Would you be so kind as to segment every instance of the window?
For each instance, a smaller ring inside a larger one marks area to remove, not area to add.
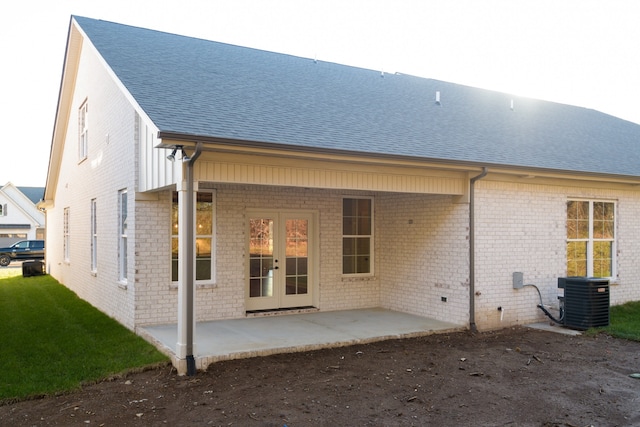
[[[372,270],[373,230],[373,220],[372,199],[368,198],[343,198],[343,274],[371,274]]]
[[[79,110],[79,114],[78,118],[79,122],[79,129],[78,152],[78,160],[80,161],[86,158],[88,154],[88,103],[86,100],[82,105]]]
[[[567,204],[567,276],[605,277],[615,277],[615,255],[616,251],[615,230],[615,204],[611,202],[598,201],[570,200]]]
[[[118,238],[119,236],[118,245],[118,258],[119,281],[123,282],[127,282],[127,206],[127,190],[120,190],[118,193]]]
[[[91,272],[97,272],[97,206],[96,199],[92,199],[91,202]]]
[[[195,272],[195,280],[201,282],[209,282],[214,279],[215,253],[215,193],[211,191],[200,191],[196,193],[195,208],[195,255],[196,259]],[[172,277],[172,281],[178,281],[179,276],[178,263],[179,248],[178,239],[179,235],[178,216],[178,192],[173,192],[172,215],[172,267],[171,271]]]
[[[7,216],[7,206],[5,203],[4,205],[0,204],[0,216]]]
[[[68,207],[63,209],[63,257],[65,262],[70,262],[70,235],[69,224],[70,208]]]

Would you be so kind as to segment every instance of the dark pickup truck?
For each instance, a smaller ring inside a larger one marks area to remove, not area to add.
[[[0,266],[8,266],[12,261],[25,260],[35,260],[44,259],[45,248],[45,244],[44,240],[24,240],[15,243],[9,247],[0,248]]]

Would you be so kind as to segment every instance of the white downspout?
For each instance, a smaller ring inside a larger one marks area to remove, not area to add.
[[[482,173],[470,179],[470,191],[469,214],[469,258],[470,262],[469,267],[470,284],[469,289],[469,324],[471,332],[477,332],[477,327],[475,321],[475,182],[483,178],[487,175],[488,171],[487,167],[483,167]]]
[[[188,161],[182,163],[187,167],[182,169],[183,179],[179,182],[178,195],[178,204],[179,208],[178,217],[179,229],[178,244],[179,248],[178,267],[179,272],[178,309],[178,338],[176,346],[176,355],[179,359],[186,360],[187,370],[187,375],[195,375],[196,371],[195,356],[196,350],[195,339],[195,284],[194,271],[195,261],[194,192],[193,166],[201,153],[201,143],[197,143],[194,153]]]

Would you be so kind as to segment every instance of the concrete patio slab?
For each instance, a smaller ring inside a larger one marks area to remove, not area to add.
[[[398,338],[413,337],[443,332],[463,330],[467,327],[405,313],[377,308],[367,309],[256,317],[205,322],[200,322],[196,325],[195,352],[197,369],[205,369],[208,365],[217,361],[299,351],[307,351],[321,348],[334,347]],[[176,359],[177,324],[140,328],[139,333],[172,358],[173,363],[180,373],[186,372],[182,365],[183,361]]]

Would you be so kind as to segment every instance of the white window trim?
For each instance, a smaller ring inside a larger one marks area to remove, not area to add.
[[[81,162],[87,158],[88,154],[88,148],[89,126],[88,122],[89,120],[88,106],[88,102],[86,99],[81,106],[79,110],[78,119],[78,126],[79,130],[78,135],[78,161]]]
[[[617,277],[617,244],[618,234],[617,232],[618,216],[617,202],[612,200],[594,199],[570,198],[566,201],[589,202],[589,237],[586,239],[569,239],[567,236],[567,242],[574,241],[587,241],[587,277],[593,277],[594,272],[593,263],[593,243],[597,241],[612,241],[611,256],[611,276],[602,278],[614,281]],[[600,202],[614,204],[614,235],[613,239],[595,239],[593,236],[594,204]]]
[[[91,200],[91,273],[95,275],[97,272],[97,216],[97,202],[95,198]]]
[[[370,277],[374,276],[375,268],[374,262],[375,258],[374,254],[375,250],[374,246],[375,238],[374,234],[375,232],[375,219],[374,215],[375,209],[373,196],[349,196],[347,195],[342,197],[340,206],[344,206],[344,199],[367,199],[371,201],[371,234],[369,235],[370,241],[370,271],[367,273],[343,273],[344,266],[342,258],[344,253],[344,249],[341,244],[342,249],[341,254],[341,262],[340,266],[341,276],[345,278]],[[344,212],[341,207],[341,226],[343,226],[344,216]],[[351,237],[341,233],[341,241],[346,237]]]
[[[128,217],[128,210],[127,189],[118,191],[118,204],[117,202],[118,210],[118,280],[121,284],[126,285],[128,280],[128,256],[127,243],[128,245],[127,233],[123,226],[123,216]],[[127,200],[126,206],[123,204],[123,200]]]

